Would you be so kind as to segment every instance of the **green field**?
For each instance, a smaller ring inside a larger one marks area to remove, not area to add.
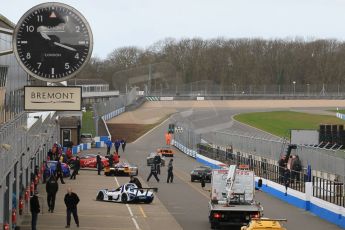
[[[345,110],[343,109],[339,109],[341,110],[332,110],[332,112],[336,112],[340,113],[345,114]]]
[[[233,117],[238,121],[249,125],[281,137],[290,138],[290,129],[310,129],[319,130],[319,124],[344,124],[345,122],[344,120],[339,119],[334,116],[323,115],[319,115],[304,113],[288,111],[276,111],[272,112],[263,112],[249,113],[239,114]]]
[[[93,116],[93,111],[85,111],[87,112],[83,112],[82,122],[81,133],[91,133],[93,136],[93,138],[96,134],[94,123]]]

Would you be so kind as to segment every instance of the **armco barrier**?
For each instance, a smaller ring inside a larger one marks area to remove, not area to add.
[[[114,111],[106,114],[101,117],[106,121],[109,120],[114,117],[119,115],[124,112],[125,112],[125,107],[120,107],[122,108],[117,109]]]
[[[196,158],[197,152],[195,150],[191,149],[188,148],[177,141],[176,140],[172,140],[171,143],[173,145],[180,150],[186,154],[194,158]]]
[[[345,230],[345,207],[338,206],[320,199],[313,196],[312,182],[306,182],[306,192],[304,193],[288,188],[286,192],[285,187],[272,181],[261,178],[263,183],[262,184],[261,190],[277,198],[297,207],[311,212],[319,217],[339,226]],[[199,154],[195,153],[195,157],[197,161],[213,168],[220,168],[225,165],[224,163],[214,160]],[[173,145],[183,152],[189,155],[191,150],[187,148],[178,142],[174,140]],[[259,177],[255,177],[256,187]]]

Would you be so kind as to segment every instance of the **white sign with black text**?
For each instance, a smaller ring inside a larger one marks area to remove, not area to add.
[[[37,87],[25,86],[24,89],[25,102],[24,107],[26,111],[30,110],[51,111],[81,111],[81,87],[71,87],[61,86],[63,87],[55,86],[41,86]]]

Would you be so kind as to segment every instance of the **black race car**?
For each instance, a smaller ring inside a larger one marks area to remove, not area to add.
[[[200,181],[203,175],[205,176],[205,181],[209,182],[211,181],[212,173],[212,168],[207,166],[199,166],[191,171],[190,176],[191,174],[191,182],[195,182],[193,181],[198,180]]]

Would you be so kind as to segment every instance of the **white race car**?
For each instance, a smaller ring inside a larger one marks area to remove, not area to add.
[[[128,203],[144,203],[148,204],[153,202],[154,196],[153,191],[157,191],[157,188],[141,188],[139,189],[136,184],[132,183],[127,183],[114,190],[104,189],[100,190],[97,195],[96,200],[101,201],[106,201]]]

